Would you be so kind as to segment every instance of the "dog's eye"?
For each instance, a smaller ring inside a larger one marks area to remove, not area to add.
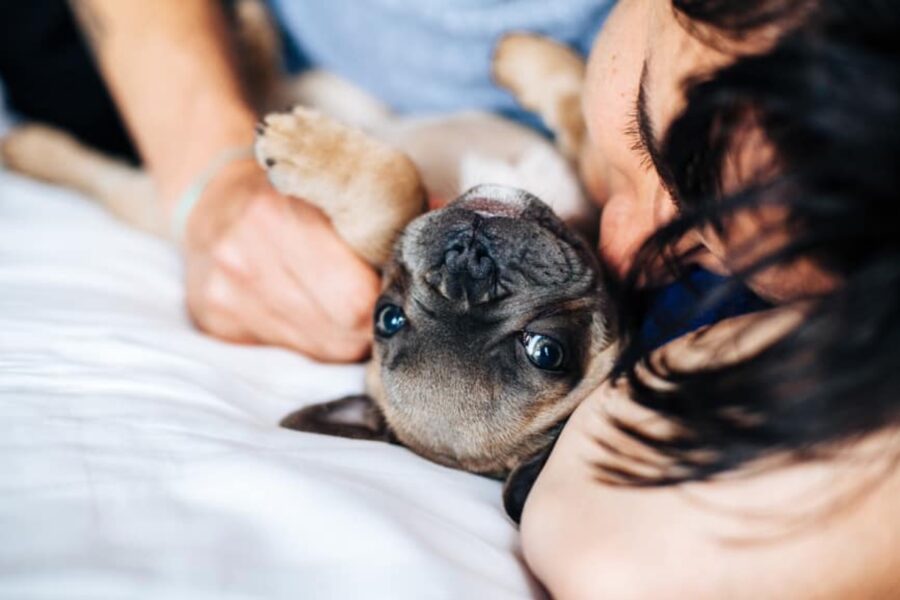
[[[531,362],[537,367],[543,370],[553,371],[561,369],[565,361],[565,352],[562,344],[550,337],[540,334],[524,332],[522,339],[526,354]]]
[[[388,304],[378,309],[375,320],[375,326],[376,334],[384,338],[390,338],[403,329],[407,323],[407,318],[403,310],[399,306]]]

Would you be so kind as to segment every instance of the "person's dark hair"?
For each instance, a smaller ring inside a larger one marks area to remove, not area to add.
[[[768,205],[786,213],[789,239],[698,301],[698,312],[765,268],[809,257],[839,280],[837,289],[813,300],[808,319],[754,357],[732,365],[685,372],[650,362],[652,349],[640,332],[639,309],[623,312],[624,349],[615,376],[631,385],[636,402],[671,419],[682,432],[672,438],[656,438],[620,422],[620,428],[674,461],[673,468],[657,477],[608,468],[604,475],[635,485],[656,485],[708,478],[761,458],[783,453],[802,459],[835,449],[839,444],[900,423],[900,4],[895,0],[671,0],[677,17],[693,34],[719,37],[725,42],[747,39],[757,30],[775,26],[782,36],[763,53],[746,55],[710,76],[686,82],[687,106],[665,133],[661,168],[681,209],[678,218],[646,241],[624,285],[623,306],[637,307],[652,266],[662,260],[676,273],[688,258],[674,249],[686,232],[709,225],[722,232],[734,215]],[[774,152],[773,162],[743,183],[737,192],[722,189],[726,158],[737,152],[748,131],[760,132]],[[645,368],[672,385],[662,387],[646,385]]]

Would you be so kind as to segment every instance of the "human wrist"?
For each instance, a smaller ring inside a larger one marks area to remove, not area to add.
[[[180,242],[184,241],[187,223],[195,207],[206,193],[208,188],[234,164],[243,163],[254,160],[253,148],[249,146],[243,146],[229,147],[219,152],[176,200],[172,208],[170,219],[170,232],[173,239]]]
[[[264,191],[271,189],[266,175],[253,158],[240,158],[224,165],[211,177],[189,213],[184,216],[180,240],[186,248],[206,247],[221,235],[221,233],[237,220],[250,200]]]
[[[154,157],[148,158],[149,167],[155,179],[160,200],[164,214],[171,216],[179,199],[205,170],[221,156],[234,148],[251,148],[255,139],[254,129],[258,119],[253,112],[241,106],[205,106],[198,102],[189,113],[198,114],[197,118],[187,117],[188,125],[169,141],[165,150]]]

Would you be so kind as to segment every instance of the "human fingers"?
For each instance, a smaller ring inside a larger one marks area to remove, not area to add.
[[[280,241],[283,263],[286,269],[322,308],[336,327],[356,335],[370,336],[373,307],[379,294],[381,283],[377,273],[351,250],[347,244],[337,235],[327,218],[314,207],[298,202],[292,208],[296,218],[289,221],[279,233],[284,237]]]

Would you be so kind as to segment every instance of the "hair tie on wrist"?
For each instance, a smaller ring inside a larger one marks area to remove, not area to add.
[[[171,222],[171,233],[175,241],[182,242],[188,220],[194,208],[208,186],[223,168],[236,161],[254,157],[254,150],[253,146],[229,147],[218,153],[179,198],[176,203]]]

